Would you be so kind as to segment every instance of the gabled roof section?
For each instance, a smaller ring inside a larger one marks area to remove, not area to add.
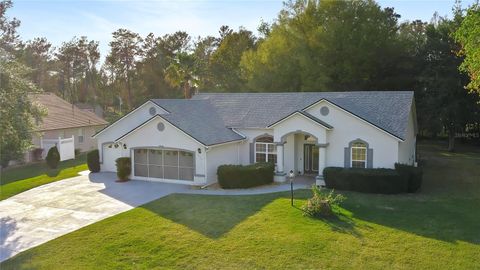
[[[223,120],[218,114],[216,110],[208,100],[200,100],[168,99],[152,99],[152,101],[169,112],[171,113],[162,115],[161,117],[201,143],[207,146],[235,141],[246,139],[236,132],[229,128],[227,128]]]
[[[118,119],[103,128],[95,133],[95,134],[91,136],[94,138],[101,133],[112,127],[121,120],[132,114],[136,111],[142,107],[146,104],[149,103],[153,103],[151,100],[148,100],[139,106],[133,109]],[[156,103],[153,104],[157,105],[156,104]]]
[[[325,122],[312,115],[311,114],[304,111],[295,111],[289,115],[273,123],[268,126],[269,128],[274,126],[287,119],[295,115],[300,115],[312,121],[313,121],[322,126],[328,130],[334,129],[333,128],[333,127]]]
[[[355,91],[353,92],[300,92],[278,93],[202,93],[194,96],[192,100],[208,100],[215,109],[227,127],[242,128],[264,128],[286,117],[296,111],[302,110],[324,99],[340,107],[361,119],[401,140],[405,138],[409,115],[413,100],[413,91]]]
[[[37,130],[38,131],[56,130],[63,129],[105,125],[109,124],[105,120],[101,118],[94,113],[89,111],[83,110],[59,97],[53,93],[44,93],[40,94],[33,94],[29,96],[31,100],[40,104],[47,109],[47,115],[43,117],[42,121]]]

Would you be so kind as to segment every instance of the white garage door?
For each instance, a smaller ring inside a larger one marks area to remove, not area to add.
[[[144,149],[134,149],[134,175],[141,177],[154,178],[172,180],[181,180],[194,181],[194,157],[192,152],[177,150]]]
[[[103,159],[102,170],[105,171],[116,172],[116,159],[122,156],[122,148],[118,146],[117,145],[117,149],[113,144],[107,144],[103,146]]]

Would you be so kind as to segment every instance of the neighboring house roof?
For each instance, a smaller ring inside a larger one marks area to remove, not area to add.
[[[109,124],[105,120],[97,116],[95,113],[83,110],[75,106],[52,93],[43,93],[41,94],[35,94],[30,96],[33,102],[37,102],[47,109],[47,115],[43,117],[41,122],[37,130],[38,131],[54,130],[80,127],[105,125]]]
[[[245,139],[244,137],[235,132],[231,129],[226,127],[222,119],[218,114],[214,106],[212,106],[208,100],[200,100],[168,99],[152,99],[152,101],[170,113],[159,115],[164,119],[198,141],[207,146]]]
[[[278,93],[201,93],[194,96],[191,101],[200,100],[209,101],[217,113],[223,120],[225,126],[235,128],[264,128],[288,116],[296,111],[302,110],[320,101],[325,100],[362,119],[382,130],[400,139],[405,138],[409,115],[413,100],[413,91],[356,91],[354,92],[300,92]]]

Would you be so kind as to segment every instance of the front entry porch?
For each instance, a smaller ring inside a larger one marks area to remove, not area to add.
[[[316,174],[317,185],[324,185],[322,172],[326,165],[327,132],[333,129],[333,127],[317,118],[305,112],[297,111],[269,126],[273,131],[274,142],[276,146],[277,159],[276,166],[275,181],[281,182],[286,181],[287,175],[304,175],[312,172]]]
[[[284,136],[281,143],[276,143],[277,159],[275,177],[275,182],[282,182],[287,181],[292,172],[296,182],[296,180],[315,179],[317,185],[324,185],[323,176],[323,170],[326,165],[326,149],[329,144],[323,143],[318,143],[318,139],[314,135],[303,132],[296,132]]]

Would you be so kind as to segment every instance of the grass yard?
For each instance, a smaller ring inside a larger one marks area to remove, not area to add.
[[[17,194],[41,185],[71,177],[77,176],[80,171],[88,170],[86,163],[86,154],[81,154],[73,160],[69,160],[59,163],[58,169],[49,169],[44,162],[26,165],[24,166],[12,168],[8,168],[4,171],[0,173],[0,200],[3,200]]]
[[[245,196],[214,196],[174,194],[89,226],[22,253],[1,264],[1,269],[176,269],[346,269],[480,269],[480,151],[470,152],[448,153],[435,144],[421,146],[420,150],[426,162],[425,184],[421,193],[401,195],[371,195],[352,192],[343,192],[348,198],[339,210],[339,219],[319,220],[302,216],[302,211],[298,209],[310,195],[310,190],[296,191],[296,207],[290,207],[289,193]]]

